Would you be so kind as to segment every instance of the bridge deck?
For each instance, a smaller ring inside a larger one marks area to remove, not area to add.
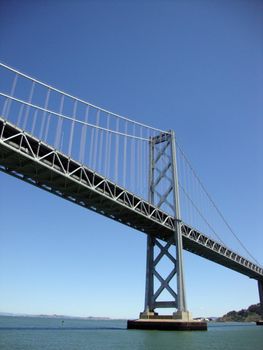
[[[136,229],[166,241],[170,239],[173,234],[175,225],[174,218],[133,194],[122,188],[83,165],[73,160],[15,126],[0,117],[0,170],[61,197]],[[184,249],[255,279],[263,281],[263,268],[253,263],[214,240],[197,231],[186,224],[182,222],[183,245]]]

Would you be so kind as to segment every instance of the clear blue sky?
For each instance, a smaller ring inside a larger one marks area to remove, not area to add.
[[[263,2],[258,0],[246,1],[221,0],[163,1],[40,1],[22,1],[2,0],[0,4],[0,61],[50,84],[112,111],[162,129],[173,129],[201,178],[221,209],[244,243],[262,264],[263,228],[263,162],[262,158],[263,142]],[[0,243],[0,311],[12,312],[125,317],[137,317],[144,304],[145,257],[146,237],[140,233],[74,205],[1,173],[0,178],[0,214],[1,220]],[[239,309],[258,302],[257,286],[255,281],[189,253],[184,253],[188,306],[194,315],[220,315],[232,309]]]

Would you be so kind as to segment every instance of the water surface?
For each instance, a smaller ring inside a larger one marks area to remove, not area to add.
[[[191,350],[263,350],[263,328],[252,323],[229,323],[225,324],[217,323],[210,323],[207,332],[203,331],[186,332],[186,331],[177,332],[169,331],[150,331],[126,330],[126,320],[90,320],[68,319],[53,318],[9,317],[0,317],[0,350],[7,350],[111,350],[126,349],[139,350],[166,350],[170,349]]]

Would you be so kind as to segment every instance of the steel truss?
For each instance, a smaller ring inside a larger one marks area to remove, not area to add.
[[[4,172],[67,200],[148,234],[152,237],[168,242],[174,234],[177,222],[174,217],[100,175],[29,134],[0,117],[0,170]],[[263,268],[255,264],[216,241],[199,232],[185,223],[181,223],[181,229],[184,249],[255,279],[263,281]]]

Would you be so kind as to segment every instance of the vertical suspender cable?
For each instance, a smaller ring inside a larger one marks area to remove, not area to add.
[[[19,127],[21,127],[21,122],[22,116],[24,109],[25,105],[23,104],[21,104],[19,111],[17,123],[18,128]]]
[[[39,110],[35,109],[33,117],[32,127],[31,130],[31,134],[34,135],[35,129],[37,118],[38,111]]]
[[[115,153],[116,151],[115,156],[115,165],[114,180],[117,185],[118,179],[118,173],[119,157],[119,135],[117,134],[115,135],[116,141],[116,148]],[[116,131],[119,131],[119,118],[116,118]]]
[[[141,176],[142,158],[142,142],[139,138],[138,143],[138,155],[137,160],[138,164],[137,181],[137,192],[141,197]],[[139,133],[140,138],[141,136],[141,128],[140,126]]]
[[[179,189],[178,187],[179,193],[180,202],[181,212],[181,216],[183,220],[185,217],[185,196],[182,195],[183,190],[182,190],[184,187],[184,177],[181,161],[180,151],[177,151],[177,167],[178,181]]]
[[[163,153],[162,154],[160,159],[159,162],[161,162],[161,166],[160,169],[162,173],[166,165],[165,164],[164,150],[166,145],[162,143],[160,143],[155,147],[159,147],[159,152]],[[165,181],[163,175],[160,181],[161,187],[161,192],[160,190],[161,197],[164,194],[165,190]],[[158,174],[156,171],[155,174],[156,178],[158,175]],[[172,155],[170,152],[170,157],[172,157]],[[162,198],[159,198],[159,202],[161,199]],[[171,142],[171,140],[168,141]]]
[[[94,156],[94,162],[93,169],[97,172],[98,168],[97,170],[97,160],[98,156],[97,152],[98,144],[98,134],[99,130],[100,129],[96,128],[95,133],[94,151],[93,158]],[[96,116],[96,126],[98,126],[100,121],[100,111],[98,108]]]
[[[136,139],[135,146],[135,165],[134,163],[136,175],[135,178],[135,193],[138,194],[138,189],[139,185],[138,184],[139,180],[140,164],[140,157],[139,159],[140,153],[139,155],[140,147],[140,140],[138,139]],[[136,129],[136,135],[139,134],[139,130],[137,126]]]
[[[146,181],[146,191],[145,196],[146,194],[146,199],[149,200],[149,168],[151,166],[150,161],[150,140],[152,136],[150,129],[148,131],[148,135],[146,145],[146,158],[147,156],[146,162],[147,166],[146,167],[146,175],[145,173]]]
[[[60,146],[60,150],[63,150],[64,136],[64,131],[62,131],[61,138]]]
[[[140,182],[140,196],[143,197],[144,189],[144,172],[143,174],[144,170],[144,142],[143,140],[139,141],[141,142],[141,165]],[[142,133],[141,131],[140,137],[142,137]]]
[[[47,114],[44,110],[43,112],[41,124],[40,130],[40,134],[39,138],[42,139],[43,137],[45,122],[46,114]],[[49,87],[48,89],[45,101],[44,109],[47,109],[48,108],[50,93],[51,91]]]
[[[187,164],[186,163],[187,169],[186,167],[187,171],[188,186],[189,190],[189,200],[188,198],[190,205],[191,215],[191,219],[192,225],[194,228],[194,209],[192,204],[190,200],[190,199],[193,200],[192,193],[192,181],[191,174],[189,172],[189,168]]]
[[[145,199],[148,200],[148,189],[147,185],[148,177],[148,142],[146,141],[144,141],[144,163],[143,161],[144,169],[143,178],[144,182],[143,186],[144,188],[144,192],[143,194]],[[145,135],[147,140],[148,138],[149,140],[149,130],[148,128]]]
[[[85,124],[82,125],[81,138],[80,145],[79,160],[82,164],[85,163],[85,150],[86,146],[87,130],[87,125]],[[85,123],[88,123],[89,107],[88,105],[86,108],[85,116],[85,120],[84,118]]]
[[[145,141],[141,140],[140,139],[141,149],[141,164],[140,181],[140,194],[142,197],[143,193],[143,142]],[[140,136],[142,139],[143,134],[142,127],[140,129]]]
[[[103,130],[99,130],[99,137],[100,141],[99,145],[98,164],[98,170],[102,175],[103,161],[103,156],[102,152],[103,146],[104,135],[104,131]],[[105,158],[105,155],[104,156]]]
[[[130,165],[131,163],[130,174],[131,174],[130,179],[130,187],[132,192],[135,193],[135,187],[134,183],[135,177],[135,138],[133,137],[131,140],[131,160]],[[135,124],[133,124],[133,136],[136,136],[135,135]]]
[[[185,161],[185,168],[187,177],[188,189],[189,198],[192,198],[192,192],[191,194],[192,186],[190,170],[187,163]],[[192,204],[188,198],[189,210],[190,210],[191,222],[192,226],[194,226],[194,215],[193,208]]]
[[[187,175],[188,190],[189,192],[188,191],[189,196],[188,201],[190,210],[190,214],[191,224],[194,228],[194,218],[193,207],[189,199],[190,198],[192,198],[191,189],[192,188],[191,185],[191,178],[189,174],[188,168],[189,168],[187,163],[185,162],[186,175]]]
[[[74,134],[75,122],[77,110],[77,102],[79,101],[75,100],[74,102],[73,113],[73,119],[74,119],[71,123],[70,134],[69,143],[68,152],[68,156],[71,157],[72,155],[72,147]]]
[[[6,116],[6,112],[8,104],[8,98],[6,97],[4,102],[3,105],[2,112],[2,116],[6,117],[4,116]]]
[[[5,117],[8,104],[8,98],[5,98],[5,99],[2,110],[2,116],[4,116]]]
[[[58,117],[57,128],[56,132],[55,147],[57,150],[59,147],[61,137],[62,129],[63,119],[62,117]],[[65,96],[63,95],[61,95],[61,99],[60,103],[59,114],[63,115],[64,100]]]
[[[185,162],[184,158],[182,157],[181,150],[180,151],[181,157],[183,170],[184,172],[184,180],[185,200],[187,208],[187,215],[190,225],[192,225],[192,220],[191,209],[190,202],[187,196],[187,193],[189,197],[189,186],[187,172],[187,164]],[[177,149],[179,149],[178,147]]]
[[[13,100],[8,100],[8,103],[7,100],[4,102],[7,102],[6,114],[5,112],[5,115],[3,111],[3,115],[7,120],[8,118],[8,117],[12,101]],[[12,86],[11,91],[11,96],[15,95],[14,94],[17,82],[18,75],[16,73],[15,75]]]
[[[49,131],[49,127],[51,118],[51,114],[49,113],[48,112],[47,119],[46,127],[45,131],[44,140],[46,142],[48,141]]]
[[[50,121],[51,115],[49,112],[47,119],[46,128],[44,137],[44,141],[47,142],[48,140],[48,136]]]
[[[196,222],[196,209],[193,204],[194,202],[195,204],[195,182],[191,172],[190,171],[189,169],[189,174],[191,182],[191,199],[193,203],[192,202],[193,214],[193,223],[194,227],[198,228],[197,227]]]
[[[4,102],[3,105],[2,112],[2,116],[6,117],[7,120],[8,112],[8,107],[10,103],[12,100],[10,101],[8,97],[6,97]],[[16,73],[11,89],[10,93],[12,97],[13,95],[12,91],[15,89],[13,87],[15,83],[16,86],[17,75]]]
[[[200,228],[199,229],[199,230],[203,230],[203,226],[205,221],[205,219],[204,215],[201,201],[200,196],[200,189],[199,185],[197,181],[195,181],[195,185],[196,191],[195,199],[194,204],[195,202],[196,209],[197,215],[198,213],[196,227]]]
[[[91,132],[90,145],[89,160],[88,159],[89,165],[92,169],[93,167],[93,154],[94,138],[94,129],[92,126]]]
[[[123,164],[123,186],[125,189],[126,185],[126,174],[127,166],[126,162],[127,154],[126,155],[127,151],[127,136],[124,136],[124,147]],[[127,124],[127,120],[125,123],[125,134],[127,135],[128,126]]]
[[[107,160],[108,162],[107,177],[110,178],[112,177],[113,171],[112,173],[112,168],[109,166],[112,164],[111,157],[112,141],[112,135],[110,131],[108,132],[109,134],[109,140],[108,151],[108,155]]]
[[[147,191],[148,171],[148,165],[147,152],[148,142],[146,141],[144,141],[144,159],[143,164],[144,168],[143,177],[143,189],[144,187],[143,195],[143,199],[144,197],[147,201],[149,199],[147,195],[148,194]],[[144,135],[146,139],[149,139],[149,130],[147,129],[145,129],[145,135]]]
[[[194,196],[193,200],[195,207],[195,213],[196,215],[195,222],[196,220],[195,224],[195,228],[196,226],[199,230],[200,228],[200,214],[198,210],[197,211],[197,206],[198,200],[197,202],[198,194],[198,189],[196,180],[193,176],[194,190]]]
[[[109,157],[110,152],[109,147],[109,130],[110,116],[108,112],[107,116],[106,129],[107,129],[106,136],[105,150],[104,154],[106,155],[105,160],[105,171],[104,169],[105,175],[108,179],[109,177]]]
[[[202,209],[202,213],[205,218],[207,219],[207,217],[206,217],[204,208],[203,195],[202,197],[203,192],[201,187],[198,183],[199,191],[199,196]]]
[[[26,108],[26,111],[24,117],[23,125],[22,127],[24,131],[26,128],[28,116],[29,114],[30,107],[29,104]],[[28,102],[31,103],[32,101],[32,99],[33,95],[35,86],[35,82],[33,81],[31,86]]]

